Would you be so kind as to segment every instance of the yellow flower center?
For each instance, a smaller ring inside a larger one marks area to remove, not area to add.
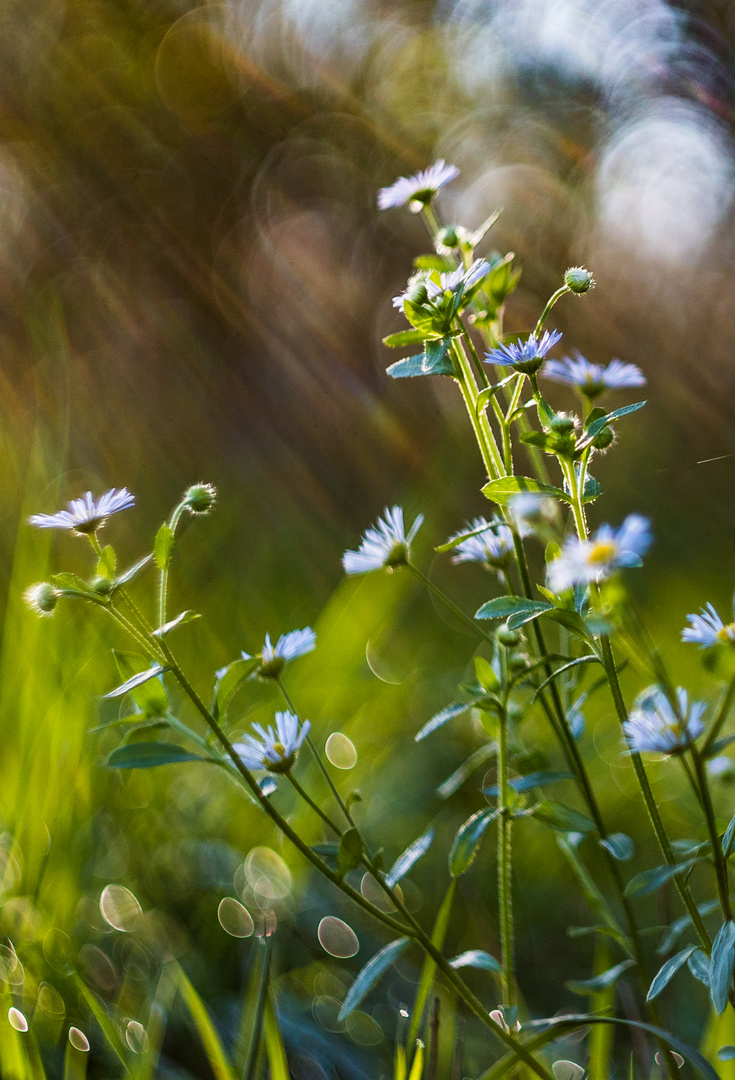
[[[730,624],[725,626],[717,632],[717,637],[719,641],[732,643],[735,642],[735,623]]]
[[[616,553],[616,547],[614,543],[610,541],[602,541],[593,545],[588,556],[589,562],[595,564],[603,564],[613,558]]]

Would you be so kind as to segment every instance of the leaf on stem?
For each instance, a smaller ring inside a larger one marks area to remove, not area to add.
[[[464,873],[469,868],[477,854],[481,840],[488,826],[500,813],[500,809],[488,807],[475,813],[461,826],[456,835],[449,856],[449,869],[452,877],[457,877]]]
[[[391,889],[403,878],[413,866],[429,849],[436,833],[431,825],[421,836],[410,845],[394,863],[386,878],[386,883]]]
[[[632,840],[628,835],[621,832],[617,832],[600,839],[599,844],[603,847],[619,862],[626,862],[633,858],[635,851],[635,847]]]
[[[655,976],[651,983],[647,994],[646,1001],[650,1001],[659,995],[676,973],[687,961],[697,947],[691,946],[682,950],[663,964]]]
[[[187,750],[183,747],[176,744],[146,741],[129,743],[117,749],[110,754],[107,760],[108,767],[123,769],[134,769],[151,768],[169,764],[177,764],[194,761],[210,760]]]
[[[355,828],[350,828],[343,833],[340,840],[337,858],[338,875],[343,879],[346,874],[358,867],[363,855],[363,845],[359,831]]]
[[[491,481],[482,488],[482,493],[489,499],[501,505],[507,505],[510,500],[521,493],[534,493],[560,499],[565,502],[571,504],[571,497],[561,489],[524,476],[508,476]]]
[[[186,610],[160,627],[153,631],[153,635],[159,638],[163,638],[174,629],[193,621],[201,617],[199,612],[192,610]]]
[[[164,522],[159,529],[156,535],[153,554],[156,564],[160,570],[164,570],[169,566],[174,540],[174,535],[168,524]]]
[[[556,830],[563,832],[574,832],[586,834],[595,830],[594,822],[584,814],[559,802],[543,801],[533,808],[533,816],[543,823]]]
[[[387,368],[387,374],[393,378],[400,378],[436,375],[455,376],[455,370],[451,358],[448,354],[451,338],[441,338],[434,340],[429,340],[425,342],[424,352],[398,361]]]
[[[570,772],[542,770],[509,780],[508,784],[517,794],[561,780],[574,778]],[[486,797],[495,797],[500,793],[497,785],[481,789]]]
[[[659,888],[678,874],[686,872],[699,862],[705,861],[701,858],[693,858],[683,862],[673,865],[660,866],[640,873],[630,880],[625,889],[625,894],[630,897],[638,897],[645,896],[657,891]]]
[[[584,996],[588,996],[611,986],[616,982],[621,975],[635,964],[635,959],[627,959],[608,969],[586,980],[571,980],[565,983],[566,987],[574,993]]]
[[[372,987],[408,944],[410,939],[406,937],[402,937],[388,944],[376,954],[372,958],[362,969],[351,986],[339,1012],[338,1017],[339,1022],[346,1019],[360,1003]]]
[[[415,736],[415,741],[420,741],[456,717],[463,714],[473,707],[473,702],[466,703],[453,703],[443,709],[432,717],[419,731]]]
[[[482,950],[469,950],[460,954],[449,961],[450,966],[456,969],[466,967],[471,967],[477,969],[490,971],[494,973],[502,973],[502,966],[499,961],[490,954]]]
[[[728,996],[732,983],[735,960],[735,922],[728,919],[723,924],[717,934],[713,943],[710,965],[710,994],[715,1011],[719,1014],[723,1012],[728,1002]]]

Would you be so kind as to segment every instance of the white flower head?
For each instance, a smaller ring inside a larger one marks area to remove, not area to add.
[[[316,644],[316,635],[312,628],[308,627],[300,630],[295,630],[282,635],[274,646],[271,642],[270,635],[266,633],[264,645],[260,653],[252,656],[243,651],[241,655],[244,660],[259,659],[261,663],[256,673],[261,678],[278,678],[286,663],[293,659],[313,651]]]
[[[376,526],[367,530],[358,550],[345,552],[342,560],[344,569],[347,574],[356,574],[384,568],[392,568],[407,564],[410,554],[410,546],[424,519],[420,513],[415,520],[408,534],[405,534],[402,507],[385,508],[383,517],[378,519]]]
[[[269,725],[267,729],[256,723],[252,726],[258,737],[246,734],[241,742],[234,744],[234,749],[246,767],[253,770],[265,769],[271,772],[280,773],[288,772],[294,763],[297,754],[307,736],[310,729],[310,721],[304,721],[300,726],[298,716],[288,711],[275,713],[275,729]]]
[[[641,559],[648,549],[652,540],[648,520],[637,514],[628,516],[617,531],[604,524],[589,541],[581,541],[575,537],[566,541],[559,556],[549,564],[547,571],[549,588],[556,593],[561,593],[577,584],[601,581],[619,568],[641,565]]]
[[[468,291],[481,281],[490,272],[490,264],[484,259],[476,259],[466,271],[462,266],[450,272],[440,274],[440,283],[437,284],[429,278],[425,281],[429,299],[436,299],[446,292],[455,293],[461,286],[464,291]]]
[[[660,687],[652,687],[639,696],[627,720],[622,725],[631,752],[654,752],[668,755],[682,753],[705,731],[701,718],[707,706],[703,701],[689,703],[686,690],[680,687],[676,691],[676,709]]]
[[[118,490],[113,488],[105,494],[96,502],[89,490],[83,497],[69,502],[67,510],[63,510],[51,515],[43,514],[32,515],[29,519],[29,523],[41,528],[58,528],[72,531],[79,534],[94,534],[104,523],[108,517],[134,505],[134,496],[125,488]]]
[[[578,350],[574,350],[574,357],[565,356],[561,361],[548,360],[540,372],[546,378],[576,387],[585,397],[591,400],[597,397],[606,390],[646,386],[646,380],[640,369],[634,364],[624,363],[616,358],[611,360],[606,367],[589,362]]]
[[[401,177],[388,187],[381,189],[378,194],[378,206],[380,210],[407,205],[410,212],[417,213],[433,200],[439,189],[459,175],[459,171],[456,166],[446,163],[442,158],[432,165],[409,178]]]
[[[735,644],[735,622],[725,625],[712,604],[707,602],[706,607],[701,610],[700,614],[689,614],[687,618],[690,624],[682,632],[682,641],[698,644],[700,648],[709,648],[724,643]]]
[[[508,526],[497,520],[489,522],[484,518],[480,517],[467,524],[463,530],[453,536],[450,540],[467,533],[473,533],[456,546],[452,559],[453,563],[466,562],[478,562],[492,569],[503,570],[507,567],[513,556],[514,549],[512,532]]]

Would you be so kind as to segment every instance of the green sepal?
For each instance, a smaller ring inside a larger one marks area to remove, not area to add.
[[[482,488],[482,493],[490,500],[504,506],[513,498],[520,493],[532,493],[557,498],[571,505],[571,497],[561,489],[553,486],[542,483],[531,478],[520,476],[508,476],[491,481]]]
[[[355,828],[350,828],[343,833],[340,839],[337,861],[338,871],[341,878],[359,866],[363,855],[363,845],[359,831]]]
[[[200,760],[210,760],[190,752],[176,744],[156,742],[141,741],[129,743],[117,749],[110,754],[106,763],[109,767],[123,769],[133,769],[150,768],[168,764],[176,764]]]
[[[154,556],[156,564],[160,570],[165,570],[169,564],[174,541],[174,535],[168,524],[164,522],[157,532],[154,544]]]
[[[476,812],[461,826],[456,835],[449,856],[449,870],[452,877],[457,877],[466,872],[476,857],[484,833],[489,825],[500,813],[499,809],[489,807]]]

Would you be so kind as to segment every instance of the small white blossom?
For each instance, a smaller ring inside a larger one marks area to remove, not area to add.
[[[376,526],[367,530],[358,550],[345,552],[342,560],[344,569],[347,574],[356,574],[384,568],[390,568],[406,564],[410,554],[410,546],[424,519],[422,514],[418,515],[406,536],[404,528],[403,510],[398,506],[385,509],[383,517],[378,519]]]
[[[430,299],[435,299],[441,296],[446,292],[456,292],[461,285],[465,291],[470,289],[485,277],[490,271],[490,264],[485,259],[477,259],[466,271],[462,266],[450,272],[440,274],[440,284],[436,283],[430,279],[426,280],[427,292]]]
[[[677,705],[676,710],[660,687],[653,687],[639,697],[628,719],[623,724],[624,732],[631,752],[655,752],[669,755],[679,753],[687,749],[704,731],[704,725],[701,719],[706,707],[705,702],[693,702],[689,705],[687,692],[681,686],[676,690]]]
[[[109,516],[128,508],[134,504],[134,496],[124,488],[119,491],[113,488],[105,494],[96,502],[89,490],[83,497],[69,502],[67,510],[63,510],[51,515],[43,514],[32,515],[29,519],[29,523],[41,528],[56,528],[69,530],[81,534],[95,533]]]
[[[274,646],[271,642],[270,635],[266,633],[264,645],[260,653],[252,656],[244,651],[240,654],[244,660],[248,660],[258,658],[261,662],[256,674],[263,678],[277,678],[287,662],[314,650],[316,643],[316,633],[309,627],[299,630],[295,630],[282,635]]]
[[[724,779],[732,777],[735,770],[732,759],[725,755],[720,755],[706,761],[706,770],[708,775],[716,779]]]
[[[645,386],[647,381],[637,365],[623,362],[616,358],[611,360],[606,367],[589,362],[578,350],[574,350],[574,357],[564,357],[561,361],[548,360],[542,368],[541,374],[548,379],[574,386],[584,395],[590,399],[595,398],[608,389],[616,389]]]
[[[241,742],[234,744],[234,749],[246,767],[253,770],[266,769],[271,772],[282,773],[287,772],[292,766],[298,752],[307,736],[310,729],[310,721],[305,721],[300,726],[298,717],[289,711],[275,713],[275,729],[269,725],[267,729],[258,724],[252,724],[257,736],[246,734]]]
[[[639,515],[634,514],[628,516],[617,531],[604,524],[589,541],[581,541],[575,537],[567,540],[559,556],[549,564],[547,572],[549,588],[556,593],[561,593],[579,583],[599,582],[616,569],[639,565],[652,540],[648,520]]]
[[[468,533],[475,533],[458,544],[452,557],[454,563],[471,561],[481,563],[493,569],[501,570],[507,567],[513,556],[513,534],[508,526],[498,521],[489,522],[481,517],[467,524],[462,531],[449,539]]]
[[[701,609],[701,614],[689,614],[687,618],[690,624],[682,632],[682,641],[696,643],[702,648],[708,648],[723,643],[735,644],[735,622],[725,625],[712,604],[707,602],[706,608]]]
[[[401,177],[388,187],[381,189],[378,194],[378,206],[380,210],[407,205],[412,212],[417,213],[434,198],[439,189],[459,175],[459,171],[456,166],[447,164],[442,158],[432,165],[409,178]]]

